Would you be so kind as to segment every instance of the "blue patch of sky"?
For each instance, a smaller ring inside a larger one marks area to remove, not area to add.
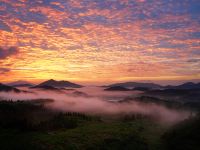
[[[22,20],[25,22],[33,22],[42,23],[46,22],[47,18],[48,17],[44,15],[39,12],[27,12],[26,15],[22,15],[21,17],[21,21]]]
[[[158,48],[164,48],[177,49],[178,48],[179,49],[183,49],[189,47],[185,44],[180,44],[172,43],[165,41],[160,41],[159,44],[158,44],[155,46],[153,47]]]
[[[178,21],[180,22],[176,21],[178,22],[172,22],[158,23],[151,26],[154,28],[169,29],[173,29],[184,28],[188,27],[190,24],[190,22],[185,22],[187,21],[183,22]]]

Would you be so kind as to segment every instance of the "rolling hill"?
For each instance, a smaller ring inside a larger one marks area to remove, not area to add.
[[[105,86],[107,87],[111,87],[120,86],[126,88],[136,88],[137,87],[138,88],[139,87],[153,89],[158,89],[162,88],[162,86],[154,83],[147,83],[133,82],[126,82],[122,83],[117,83]]]
[[[17,93],[22,92],[18,89],[10,86],[5,85],[0,83],[0,92],[16,92]]]
[[[34,87],[42,87],[47,86],[57,88],[67,88],[65,87],[74,88],[80,88],[84,86],[77,84],[67,81],[61,80],[63,81],[58,81],[51,79],[52,80],[48,80],[44,82],[43,82],[36,86]]]

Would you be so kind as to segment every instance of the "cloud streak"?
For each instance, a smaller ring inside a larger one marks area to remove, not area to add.
[[[10,71],[10,69],[6,68],[0,68],[0,73],[3,74]]]

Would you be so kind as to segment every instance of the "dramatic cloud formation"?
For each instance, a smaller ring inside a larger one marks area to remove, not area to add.
[[[0,62],[1,67],[9,68],[13,71],[8,72],[6,76],[15,79],[25,78],[29,80],[46,79],[50,78],[61,79],[67,79],[77,81],[96,81],[100,82],[124,80],[175,80],[200,79],[200,61],[191,61],[191,59],[196,60],[200,59],[200,4],[199,0],[66,0],[41,0],[37,1],[27,0],[2,0],[0,3],[0,45],[4,47],[9,45],[13,45],[20,48],[21,55],[15,58],[7,57],[9,54],[4,52],[0,52],[0,58],[5,60]],[[7,80],[4,75],[0,75],[2,81]]]

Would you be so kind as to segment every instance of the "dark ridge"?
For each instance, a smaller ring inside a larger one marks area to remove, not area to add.
[[[10,86],[5,85],[0,83],[0,92],[14,92],[19,93],[22,92],[18,89]]]
[[[153,89],[158,89],[162,88],[162,86],[157,84],[151,83],[146,83],[132,82],[126,82],[122,83],[117,83],[109,85],[106,87],[120,86],[126,88],[130,88],[141,87]]]
[[[131,90],[142,91],[146,91],[151,90],[149,88],[145,87],[136,87]]]
[[[36,86],[32,87],[29,88],[35,88],[47,90],[59,90],[59,89],[52,86],[44,85],[40,86]]]
[[[142,94],[143,96],[147,96],[156,97],[156,98],[168,100],[173,101],[177,101],[185,103],[188,102],[198,102],[199,104],[200,100],[200,90],[198,89],[166,89],[162,90],[151,90],[147,91]]]
[[[111,87],[104,89],[106,91],[130,91],[130,90],[124,87],[118,86],[115,86]]]
[[[14,87],[30,87],[35,85],[31,83],[23,80],[18,80],[20,81],[11,82],[7,84],[6,85]]]
[[[16,85],[12,86],[14,87],[32,87],[34,85],[30,84],[18,84]]]
[[[50,86],[58,88],[70,87],[71,88],[80,88],[84,86],[77,84],[67,81],[61,80],[63,81],[58,81],[51,79],[50,80],[43,82],[38,85],[37,86],[37,87],[46,86]]]

